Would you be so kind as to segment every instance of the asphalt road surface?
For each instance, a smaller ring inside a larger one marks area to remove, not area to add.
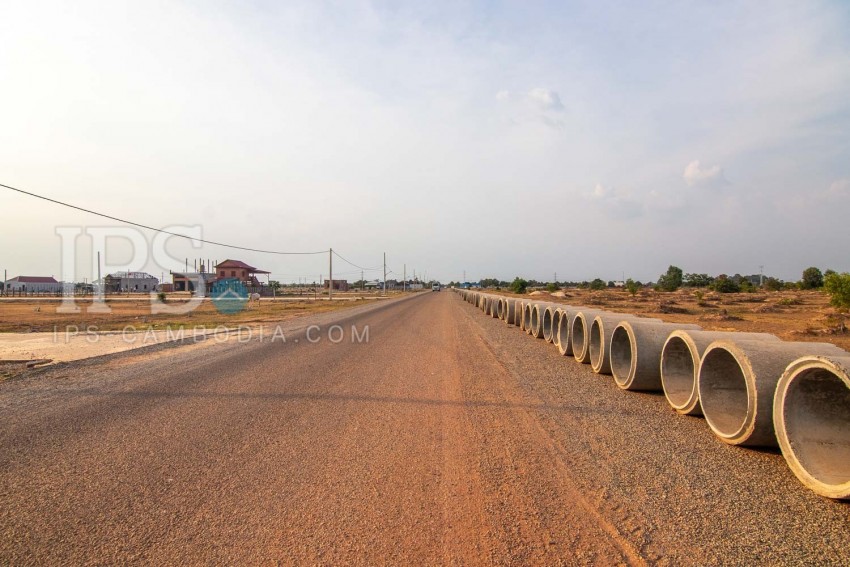
[[[626,393],[550,346],[481,313],[451,292],[424,293],[412,298],[299,320],[283,328],[285,339],[229,343],[203,349],[172,349],[67,365],[0,383],[0,565],[226,564],[235,565],[317,564],[416,565],[457,564],[694,564],[850,564],[850,506],[817,497],[796,481],[779,453],[728,447],[715,439],[702,419],[675,415],[661,395]]]

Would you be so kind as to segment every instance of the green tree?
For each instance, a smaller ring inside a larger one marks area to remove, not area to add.
[[[672,265],[668,267],[667,272],[659,277],[658,286],[660,290],[671,292],[681,288],[683,281],[683,273],[681,269]]]
[[[801,289],[817,289],[823,287],[824,283],[824,277],[820,269],[816,267],[810,267],[803,271],[801,282]]]
[[[591,290],[600,290],[604,289],[608,286],[605,281],[599,278],[597,278],[590,282],[589,286]]]
[[[783,286],[783,282],[775,277],[769,277],[764,279],[764,288],[769,291],[777,291],[781,290]]]
[[[824,289],[830,296],[830,303],[834,306],[840,308],[850,308],[850,273],[843,273],[839,274],[833,271],[827,275],[824,280]]]
[[[715,278],[712,287],[715,291],[722,293],[735,293],[740,291],[740,288],[736,282],[725,274],[721,274]]]
[[[685,287],[708,287],[713,283],[713,278],[707,274],[702,274],[690,273],[685,275],[683,279],[683,283]]]
[[[516,277],[510,285],[509,288],[510,291],[517,294],[525,294],[528,286],[528,281],[524,279]]]
[[[630,278],[626,280],[625,285],[626,290],[634,297],[639,289],[639,285],[632,279]]]
[[[557,284],[555,283],[548,283],[546,287],[547,291],[551,293],[555,292],[559,289]]]

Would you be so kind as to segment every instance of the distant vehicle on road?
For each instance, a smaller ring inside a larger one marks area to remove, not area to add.
[[[441,291],[441,286],[439,283],[436,283],[432,284],[432,291]]]

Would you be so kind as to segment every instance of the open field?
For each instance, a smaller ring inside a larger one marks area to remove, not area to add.
[[[165,314],[151,315],[150,299],[144,296],[134,297],[109,297],[106,302],[112,313],[89,313],[92,302],[91,298],[78,299],[77,304],[80,308],[80,313],[57,313],[62,299],[56,297],[42,298],[12,298],[0,299],[0,332],[53,332],[55,327],[63,330],[69,326],[76,326],[82,329],[92,326],[98,331],[119,331],[128,326],[147,329],[187,328],[244,325],[257,325],[280,322],[299,316],[348,308],[355,305],[362,305],[364,301],[376,300],[377,296],[369,295],[334,293],[334,301],[309,297],[262,298],[259,302],[248,305],[245,310],[234,314],[220,314],[209,299],[204,300],[198,308],[184,315]],[[177,306],[184,304],[189,300],[189,294],[169,295],[168,305]]]
[[[589,306],[657,318],[669,322],[698,324],[707,330],[757,332],[772,333],[786,341],[802,341],[825,342],[850,350],[850,333],[846,330],[848,315],[830,307],[827,294],[817,291],[792,291],[722,294],[705,290],[681,289],[675,292],[657,292],[653,290],[641,290],[634,297],[622,289],[609,289],[598,291],[571,288],[564,290],[564,297],[554,296],[544,291],[522,296],[503,291],[485,290],[492,293],[563,303],[576,306]]]

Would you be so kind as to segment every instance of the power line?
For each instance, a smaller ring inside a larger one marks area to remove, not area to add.
[[[315,252],[288,252],[258,249],[223,243],[189,236],[155,228],[150,226],[123,219],[95,211],[60,201],[13,187],[0,183],[0,187],[43,200],[111,220],[153,231],[183,238],[207,244],[240,250],[261,253],[281,255],[316,255],[326,253],[326,250]]]
[[[380,268],[379,267],[371,268],[365,268],[354,263],[348,260],[339,254],[335,251],[333,251],[333,254],[340,258],[340,259],[353,266],[359,269],[366,271],[371,271],[380,270]]]

